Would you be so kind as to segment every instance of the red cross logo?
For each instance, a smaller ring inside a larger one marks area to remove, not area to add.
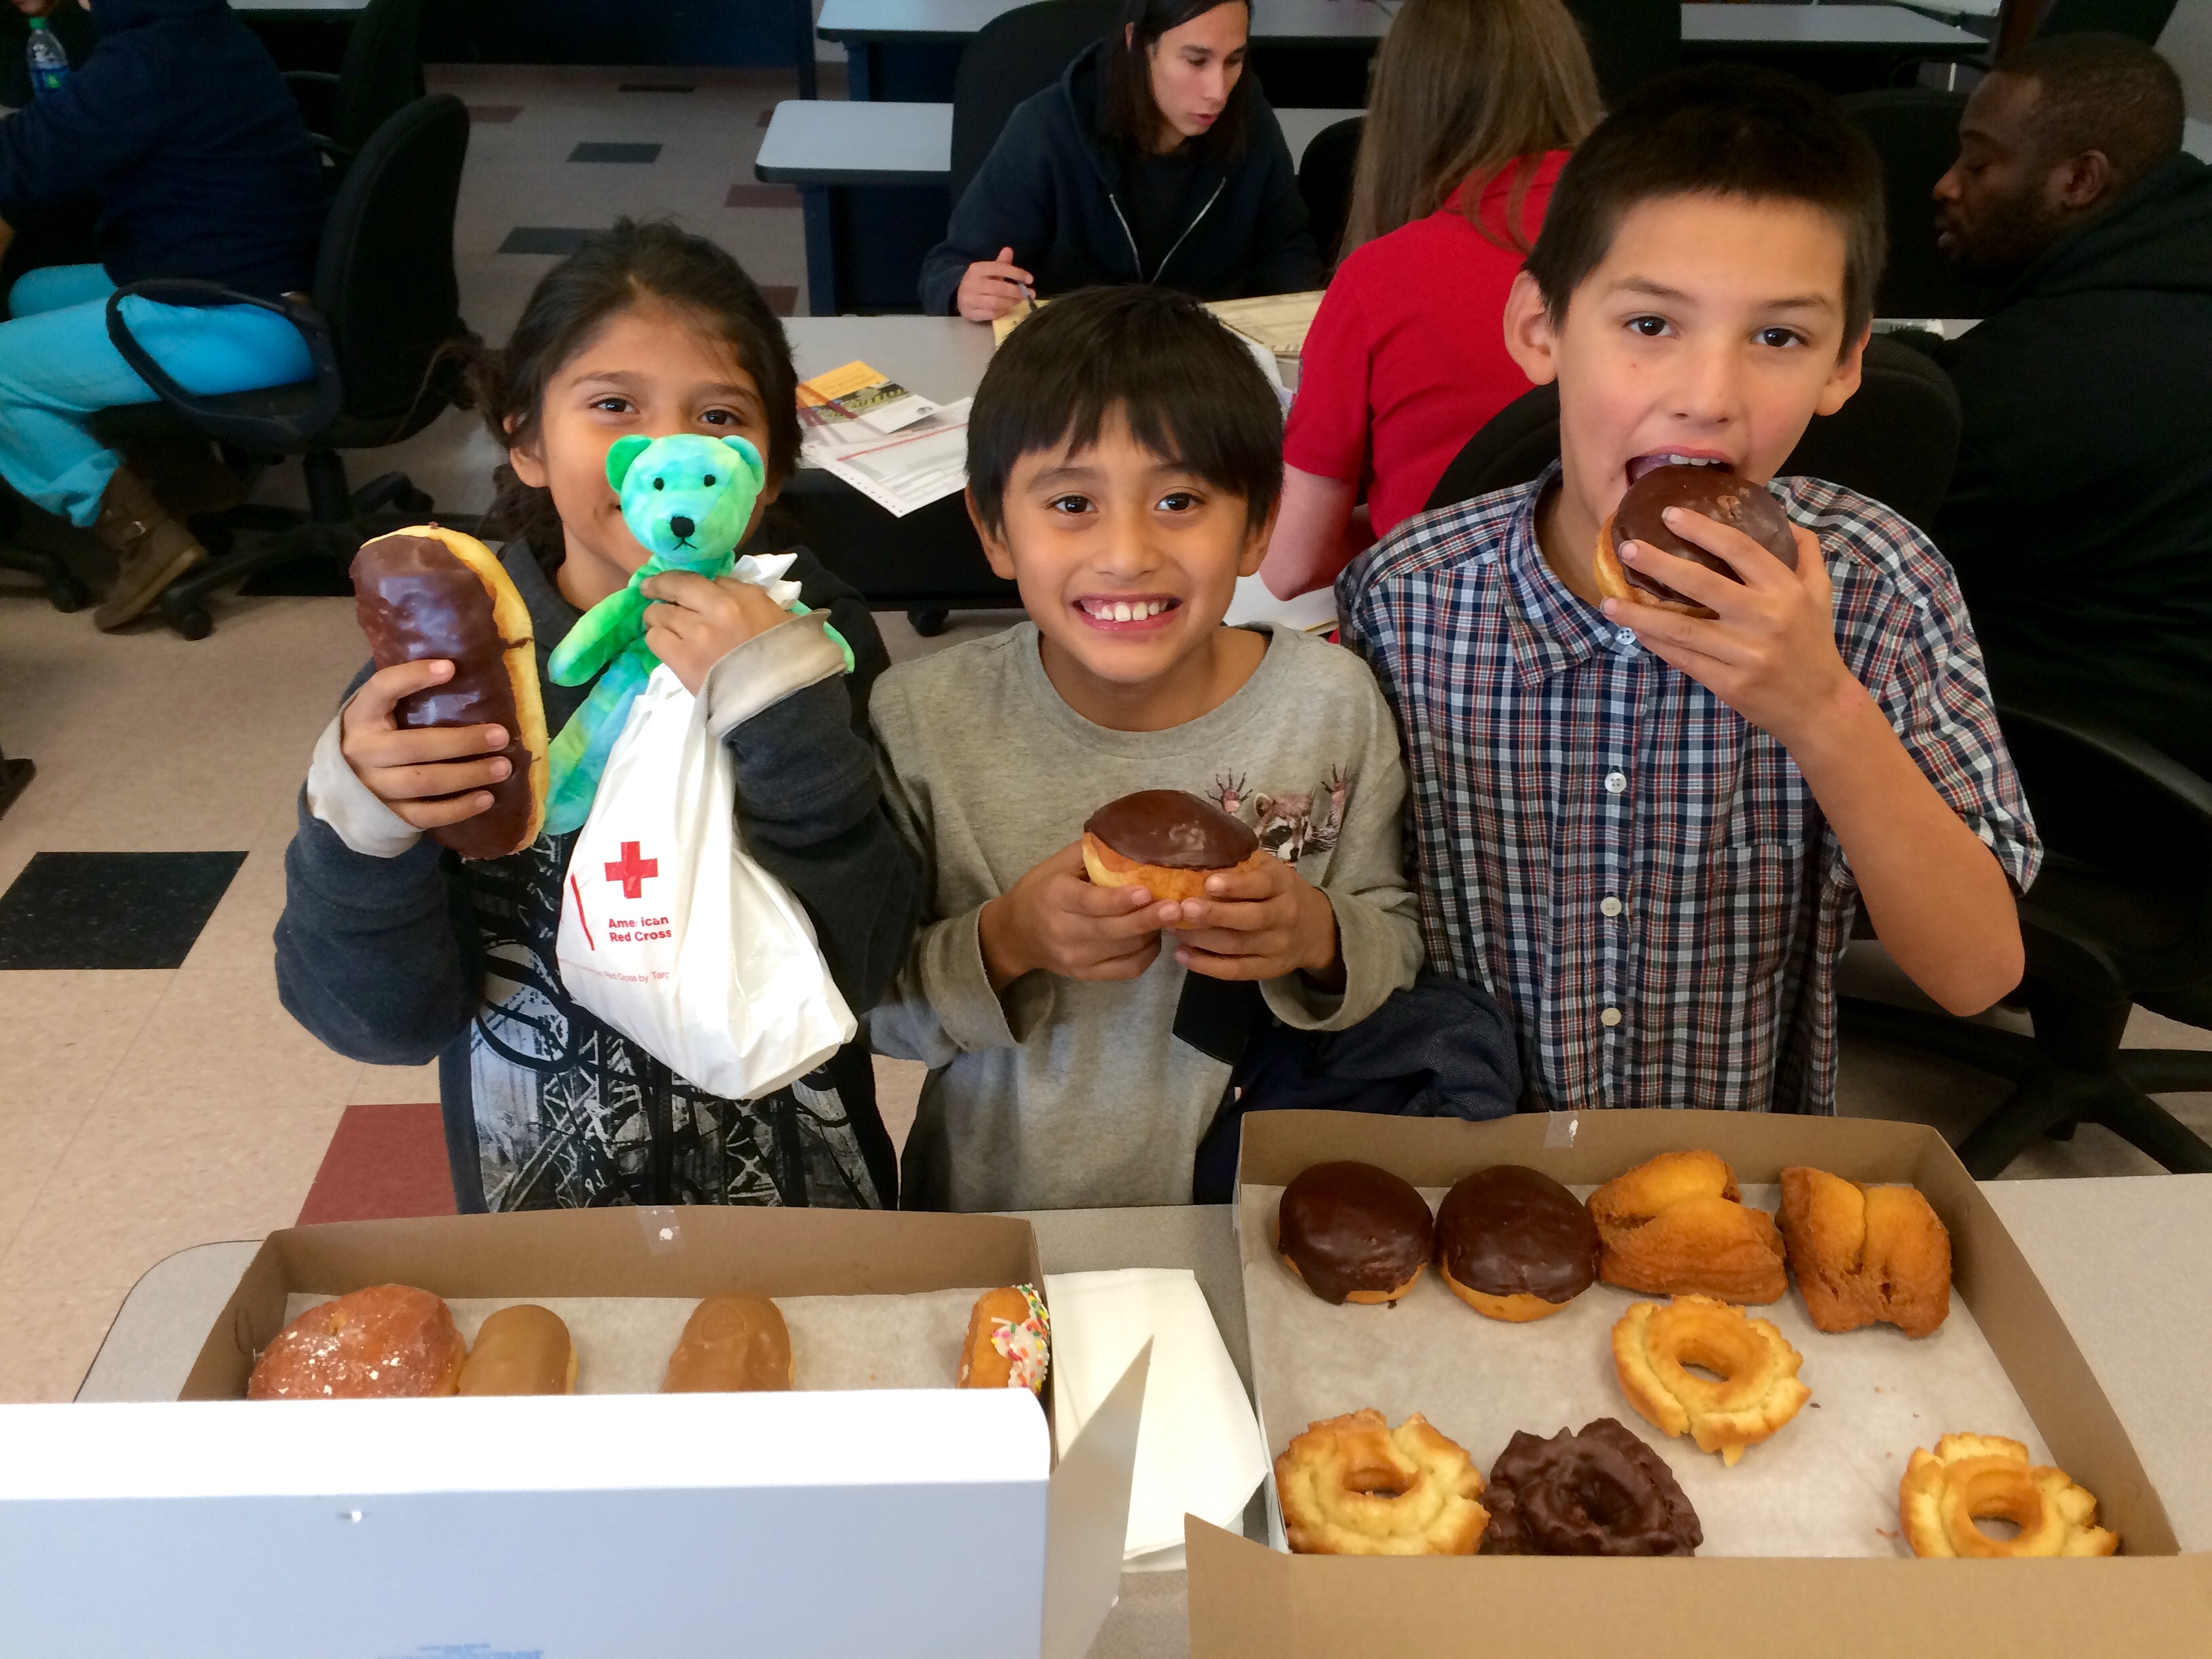
[[[658,863],[656,859],[641,859],[639,842],[624,842],[620,844],[622,855],[621,860],[605,864],[605,879],[622,884],[624,897],[634,900],[641,896],[641,883],[658,875]]]

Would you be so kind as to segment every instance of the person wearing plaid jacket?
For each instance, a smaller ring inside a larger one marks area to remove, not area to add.
[[[1899,967],[1940,1004],[1960,1014],[1985,1008],[2019,981],[2023,959],[2014,896],[2033,879],[2039,853],[1952,571],[1917,530],[1876,501],[1809,477],[1773,481],[1800,550],[1795,572],[1739,532],[1676,510],[1668,526],[1727,565],[1730,575],[1631,543],[1623,562],[1715,613],[1705,618],[1599,596],[1591,569],[1597,532],[1633,477],[1668,460],[1722,465],[1766,483],[1816,413],[1833,411],[1855,391],[1881,247],[1880,166],[1826,94],[1763,71],[1715,67],[1648,82],[1618,109],[1569,162],[1504,320],[1509,344],[1534,380],[1560,383],[1562,459],[1533,483],[1414,518],[1352,564],[1339,584],[1344,639],[1369,659],[1401,725],[1416,881],[1430,966],[1486,984],[1517,1024],[1529,1106],[1832,1110],[1836,1053],[1832,973],[1859,900]]]

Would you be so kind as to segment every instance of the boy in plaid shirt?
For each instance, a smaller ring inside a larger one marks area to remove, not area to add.
[[[1766,483],[1815,415],[1838,410],[1856,390],[1883,246],[1881,171],[1869,145],[1826,95],[1779,75],[1718,66],[1647,82],[1584,143],[1564,172],[1504,320],[1510,349],[1533,380],[1559,382],[1561,460],[1534,483],[1413,519],[1348,568],[1339,586],[1345,638],[1370,659],[1399,719],[1411,776],[1416,879],[1431,965],[1487,985],[1517,1023],[1532,1106],[1832,1110],[1835,1067],[1833,972],[1859,898],[1894,960],[1935,1000],[1960,1014],[1984,1009],[2019,981],[2024,957],[2013,898],[2033,878],[2039,853],[1952,571],[1917,530],[1879,503],[1810,477],[1774,483],[1800,549],[1795,573],[1742,533],[1677,508],[1666,521],[1741,580],[1632,542],[1623,562],[1716,613],[1710,620],[1600,596],[1591,572],[1598,530],[1634,477],[1671,459],[1719,463]]]

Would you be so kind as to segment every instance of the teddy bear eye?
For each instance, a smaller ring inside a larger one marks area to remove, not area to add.
[[[664,489],[664,479],[656,477],[653,481],[653,487],[657,490]]]
[[[714,487],[717,479],[712,475],[706,475],[703,479],[702,487],[710,488]]]

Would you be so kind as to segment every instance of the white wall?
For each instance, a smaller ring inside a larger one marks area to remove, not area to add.
[[[2212,0],[2179,0],[2159,41],[2159,51],[2174,65],[2183,81],[2189,114],[2201,120],[2212,121]]]

